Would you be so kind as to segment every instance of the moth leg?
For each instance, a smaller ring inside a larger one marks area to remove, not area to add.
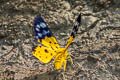
[[[64,61],[64,72],[66,69],[66,63],[67,63],[65,59]]]
[[[62,53],[58,54],[57,54],[55,58],[53,63],[55,63],[57,59],[61,54]]]
[[[73,61],[71,57],[72,56],[68,56],[67,59],[71,59],[70,60],[73,65]]]

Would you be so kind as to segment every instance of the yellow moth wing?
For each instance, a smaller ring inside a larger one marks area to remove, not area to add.
[[[42,41],[38,40],[38,42],[39,42],[45,46],[53,50],[56,50],[60,48],[59,44],[58,44],[56,39],[54,38],[56,37],[50,36],[52,37],[47,37],[47,36],[43,39],[40,40]]]
[[[33,55],[41,61],[41,62],[46,63],[50,62],[53,57],[56,56],[56,53],[52,50],[46,47],[42,46],[39,46],[35,47],[35,48],[32,53],[33,53]]]

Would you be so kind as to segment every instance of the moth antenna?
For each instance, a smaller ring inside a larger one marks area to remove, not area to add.
[[[79,16],[77,18],[73,28],[70,36],[67,43],[66,50],[72,42],[76,35],[79,27],[81,23],[81,14],[79,14]]]
[[[81,13],[80,13],[77,19],[77,21],[80,25],[81,21]]]
[[[71,33],[71,37],[72,35],[74,39],[76,35],[79,27],[81,23],[81,14],[79,14],[79,16],[77,18],[73,28]]]

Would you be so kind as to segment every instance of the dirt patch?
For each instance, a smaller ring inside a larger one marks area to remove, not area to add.
[[[85,0],[47,0],[49,1],[43,0],[20,0],[22,1],[16,0],[17,1],[11,0],[1,0],[0,3],[0,39],[0,80],[107,80],[120,80],[120,9],[119,5],[120,1],[118,0],[91,0],[93,1]],[[34,18],[36,15],[40,15],[44,18],[54,35],[57,39],[61,47],[65,46],[67,40],[69,36],[76,18],[81,12],[82,16],[82,24],[80,28],[76,37],[71,45],[68,50],[71,55],[73,59],[74,64],[72,65],[68,59],[67,65],[67,69],[64,73],[63,69],[58,71],[55,70],[53,64],[53,59],[50,63],[46,64],[41,63],[39,60],[32,55],[32,47],[36,45],[38,45],[38,43],[36,43],[34,39],[33,28],[33,22]]]

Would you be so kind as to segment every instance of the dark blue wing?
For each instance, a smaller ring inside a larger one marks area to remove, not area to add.
[[[45,21],[43,20],[41,16],[36,16],[34,20],[34,29],[35,39],[38,40],[44,39],[46,36],[49,37],[53,36],[52,35],[52,34],[47,25]]]
[[[53,50],[56,50],[60,48],[60,47],[57,42],[56,38],[54,37],[52,33],[48,27],[46,23],[42,18],[43,17],[37,16],[36,15],[34,22],[34,29],[35,39],[42,44],[47,47]]]

